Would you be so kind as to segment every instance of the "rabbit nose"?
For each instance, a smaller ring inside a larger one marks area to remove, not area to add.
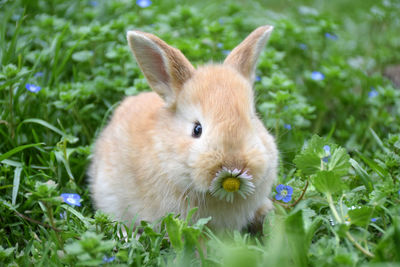
[[[230,170],[235,170],[235,169],[240,171],[240,172],[244,171],[244,170],[246,167],[243,161],[238,158],[233,158],[233,159],[226,161],[221,165],[224,167]]]

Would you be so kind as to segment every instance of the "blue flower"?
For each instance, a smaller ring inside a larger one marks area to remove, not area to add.
[[[231,51],[229,50],[222,50],[222,53],[227,56]]]
[[[62,212],[64,213],[59,212],[61,213],[59,214],[61,219],[66,219],[67,215],[66,211]]]
[[[378,96],[379,93],[376,91],[374,87],[371,87],[371,91],[368,93],[368,97],[370,98],[374,98],[374,97]]]
[[[28,91],[35,93],[39,92],[42,88],[39,86],[32,84],[26,84],[25,86]]]
[[[316,81],[324,80],[325,76],[324,74],[318,71],[313,71],[311,74],[311,79],[315,80]]]
[[[62,197],[64,202],[72,206],[81,206],[80,199],[81,199],[80,195],[72,193],[64,193],[60,195]]]
[[[223,46],[223,44],[221,43],[217,43],[217,47],[220,48],[224,47]]]
[[[256,76],[255,79],[256,83],[257,82],[261,81],[261,77],[260,76]]]
[[[286,203],[290,201],[292,199],[293,189],[291,186],[287,185],[279,184],[276,188],[276,190],[278,194],[275,195],[275,199],[277,200],[281,200]]]
[[[111,257],[104,256],[103,259],[103,263],[109,263],[114,261],[115,260],[115,256],[111,256]]]
[[[45,74],[42,72],[38,72],[34,74],[34,77],[38,78],[36,77],[41,77]]]
[[[301,50],[306,50],[307,49],[307,45],[303,43],[301,43],[300,42],[299,47]]]
[[[336,40],[338,39],[338,36],[332,33],[325,33],[325,36],[327,39]]]
[[[325,155],[322,159],[323,162],[328,163],[329,159],[331,156],[331,149],[329,145],[325,145],[323,148],[324,152],[325,150]]]
[[[224,24],[224,21],[221,17],[218,21],[220,25],[221,23],[221,25]]]
[[[371,218],[371,222],[376,222],[378,218]]]
[[[137,0],[136,3],[139,7],[144,8],[149,7],[152,3],[152,1],[150,0]]]
[[[89,4],[94,7],[98,6],[98,2],[96,1],[90,1]]]
[[[291,124],[284,124],[284,128],[288,130],[291,130],[292,128]]]

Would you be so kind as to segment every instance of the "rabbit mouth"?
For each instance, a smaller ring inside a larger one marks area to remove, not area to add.
[[[239,197],[245,199],[249,196],[254,193],[255,187],[252,181],[253,178],[251,174],[249,174],[247,170],[242,171],[238,169],[229,169],[224,167],[217,172],[214,178],[211,182],[209,189],[210,194],[214,197],[232,203],[235,197]]]

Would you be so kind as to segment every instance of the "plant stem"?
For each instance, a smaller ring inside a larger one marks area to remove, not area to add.
[[[365,255],[372,258],[376,256],[375,255],[362,247],[354,238],[349,232],[348,230],[346,233],[346,237],[363,253]]]
[[[46,208],[47,214],[49,218],[50,223],[53,229],[56,228],[53,215],[53,211],[50,204],[49,206],[48,203],[44,202]],[[61,247],[63,247],[63,243],[61,238],[59,234],[59,232],[55,231],[55,235],[56,235]]]
[[[14,122],[13,105],[13,90],[12,85],[10,85],[9,90],[9,98],[10,120],[9,124],[10,134],[11,138],[14,139]]]
[[[330,193],[326,193],[326,198],[327,196],[329,206],[335,218],[338,223],[342,224],[343,222],[336,209],[334,205],[332,197]]]
[[[309,184],[308,181],[309,180],[306,180],[306,184],[302,191],[302,193],[298,199],[297,199],[293,204],[289,205],[293,207],[296,206],[298,203],[303,197],[307,189]]]
[[[31,218],[17,211],[15,211],[17,215],[18,216],[33,223],[35,223],[41,225],[45,227],[50,228],[57,232],[61,232],[61,230],[55,227],[54,227],[51,225],[46,224],[39,221]]]
[[[366,249],[363,248],[355,239],[350,233],[347,229],[346,234],[346,236],[353,244],[356,247],[365,255],[369,257],[373,258],[375,255],[370,252]],[[342,224],[343,222],[336,209],[334,205],[332,197],[330,193],[326,193],[326,198],[327,196],[329,206],[334,216],[338,223]]]

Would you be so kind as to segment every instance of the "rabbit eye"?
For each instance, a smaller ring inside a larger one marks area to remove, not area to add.
[[[202,127],[200,123],[199,122],[195,122],[192,134],[192,137],[197,138],[199,138],[201,136],[202,132]]]

